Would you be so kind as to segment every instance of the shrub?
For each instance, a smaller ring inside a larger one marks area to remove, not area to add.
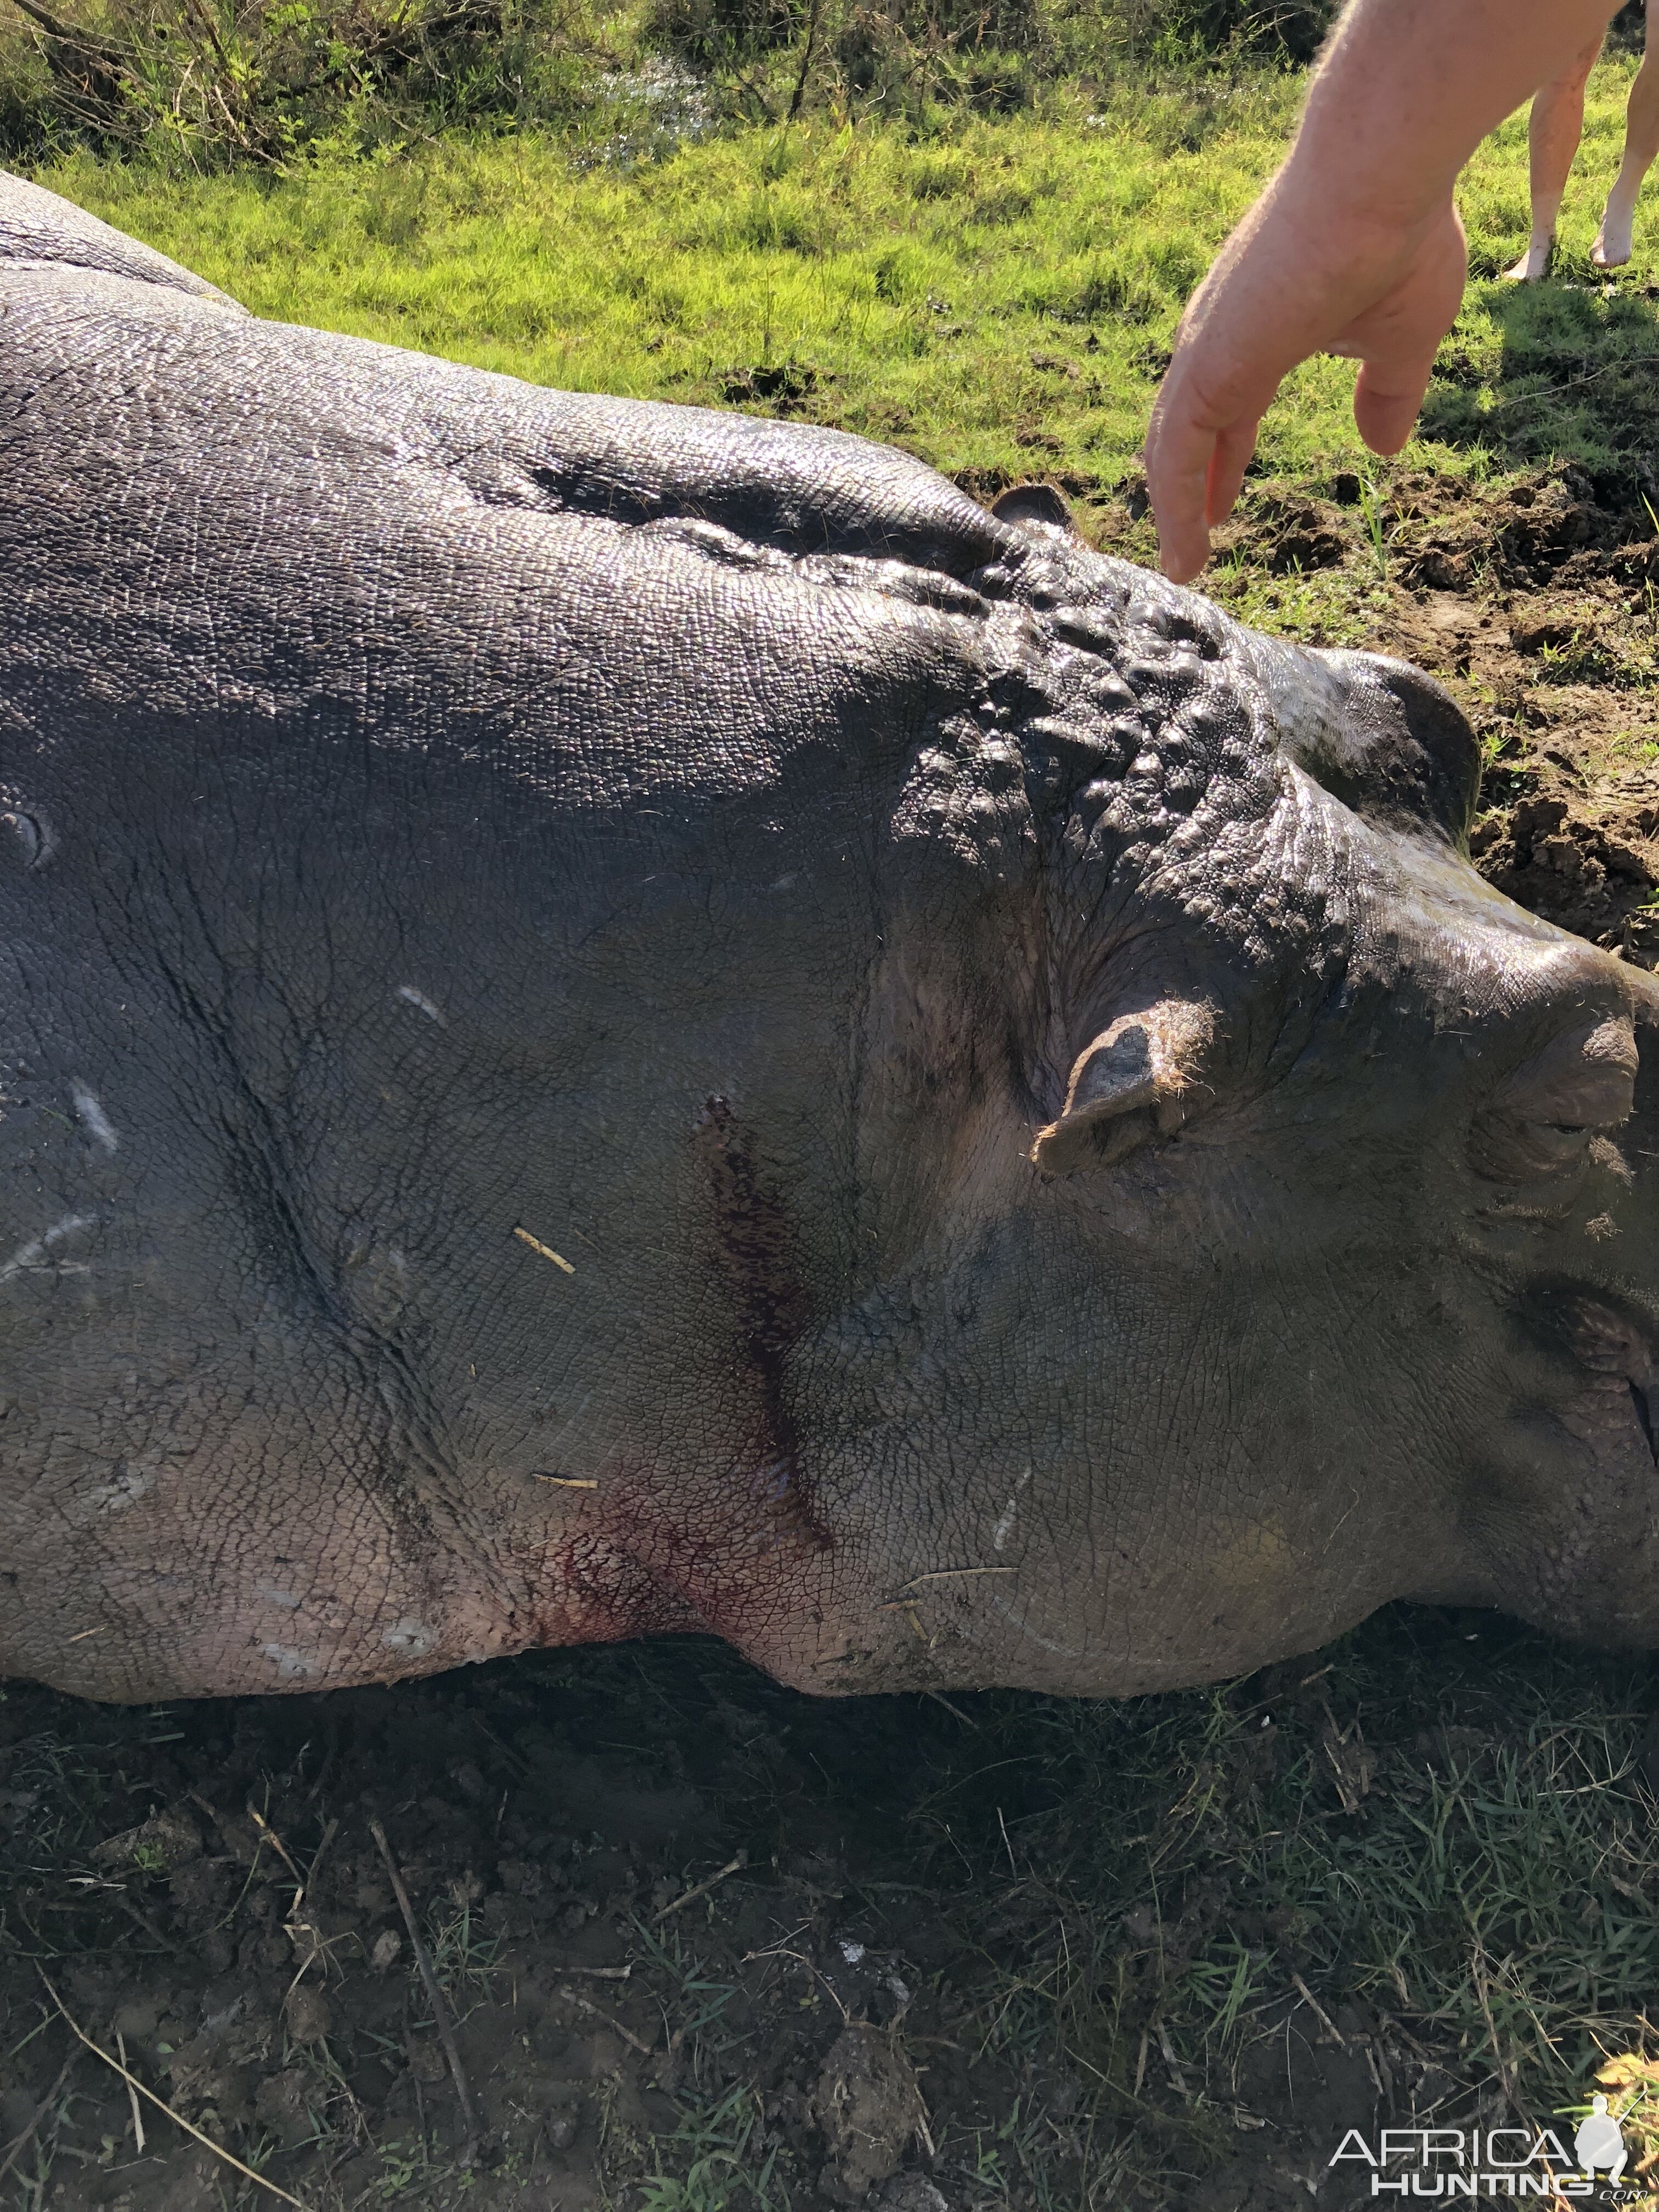
[[[1240,58],[1266,58],[1300,65],[1313,59],[1337,13],[1337,0],[1112,0],[1103,15],[1103,28],[1129,58],[1176,66],[1205,63],[1222,55]]]
[[[237,160],[275,166],[330,137],[361,148],[410,134],[524,118],[571,97],[568,71],[562,80],[556,49],[576,27],[565,0],[0,0],[0,11],[17,10],[0,40],[0,143],[9,154],[40,155],[76,143],[127,155],[141,153],[198,168]]]
[[[793,43],[804,29],[805,12],[804,0],[656,0],[649,27],[656,38],[688,60],[705,69],[738,64]]]
[[[1060,76],[1172,75],[1305,61],[1324,32],[1336,0],[643,0],[643,15],[596,25],[597,0],[0,0],[0,155],[39,160],[75,144],[197,168],[240,161],[279,167],[326,143],[351,153],[449,130],[599,118],[617,142],[658,151],[684,134],[661,113],[663,85],[693,69],[727,110],[773,121],[820,103],[843,113],[921,118],[937,106],[1008,112]],[[630,101],[653,112],[607,125]],[[702,82],[690,87],[701,115],[709,112]]]
[[[734,74],[738,106],[765,115],[797,108],[809,90],[843,113],[918,117],[936,103],[1002,113],[1028,103],[1041,84],[1067,75],[1107,79],[1127,70],[1183,75],[1263,64],[1291,66],[1311,59],[1335,14],[1338,0],[651,0],[647,33],[700,68]]]

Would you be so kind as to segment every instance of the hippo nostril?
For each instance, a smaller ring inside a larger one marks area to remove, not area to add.
[[[1632,1382],[1628,1385],[1637,1419],[1650,1454],[1659,1467],[1659,1441],[1656,1441],[1655,1414],[1654,1392]]]

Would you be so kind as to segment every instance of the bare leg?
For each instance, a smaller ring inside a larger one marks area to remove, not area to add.
[[[1577,57],[1569,70],[1538,91],[1531,107],[1528,129],[1531,216],[1531,234],[1528,251],[1506,274],[1512,281],[1538,282],[1547,271],[1561,201],[1582,132],[1585,85],[1600,49],[1600,40]]]
[[[1632,223],[1637,198],[1646,174],[1659,153],[1659,56],[1656,56],[1650,9],[1647,44],[1642,64],[1630,90],[1622,166],[1607,199],[1600,230],[1591,251],[1591,261],[1599,267],[1613,268],[1629,262],[1632,251]]]

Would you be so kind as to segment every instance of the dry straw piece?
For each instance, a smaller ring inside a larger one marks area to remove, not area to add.
[[[569,1276],[574,1276],[575,1270],[573,1265],[562,1255],[522,1226],[515,1226],[513,1234],[538,1254],[551,1262]]]

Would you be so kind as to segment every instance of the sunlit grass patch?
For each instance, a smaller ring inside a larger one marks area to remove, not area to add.
[[[1190,97],[1082,99],[1056,92],[1047,112],[995,119],[959,116],[933,136],[819,120],[713,138],[626,171],[583,160],[568,140],[546,137],[428,145],[396,161],[322,162],[283,179],[248,173],[176,179],[76,157],[41,179],[219,283],[258,313],[415,347],[559,387],[800,415],[895,441],[980,485],[1048,475],[1084,496],[1103,494],[1133,469],[1180,310],[1216,246],[1280,156],[1299,98],[1295,79],[1267,73]],[[1498,281],[1526,236],[1524,124],[1510,121],[1478,151],[1461,186],[1476,282],[1443,354],[1421,433],[1400,465],[1476,477],[1568,453],[1595,465],[1648,450],[1659,420],[1659,324],[1640,276],[1656,233],[1648,207],[1638,211],[1636,273],[1606,283],[1585,258],[1612,162],[1631,64],[1610,59],[1592,80],[1585,147],[1565,217],[1559,281],[1528,289]],[[1296,371],[1263,428],[1261,470],[1307,476],[1362,462],[1350,415],[1352,366],[1319,359]]]

